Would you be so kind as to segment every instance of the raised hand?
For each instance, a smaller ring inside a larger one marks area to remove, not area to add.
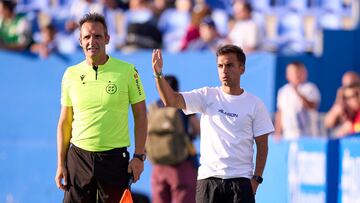
[[[158,73],[156,74],[162,73],[163,63],[162,54],[160,49],[154,49],[152,55],[152,66],[154,73]]]

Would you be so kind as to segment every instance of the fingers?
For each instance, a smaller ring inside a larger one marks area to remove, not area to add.
[[[134,159],[130,161],[128,168],[128,173],[132,173],[133,175],[133,179],[134,177],[133,182],[136,183],[140,178],[140,176],[143,170],[144,166],[142,161],[135,159],[134,161]]]
[[[65,179],[63,175],[60,176],[56,176],[55,181],[58,188],[64,191],[66,190],[67,182],[66,177]],[[62,180],[64,179],[64,184],[62,184]]]

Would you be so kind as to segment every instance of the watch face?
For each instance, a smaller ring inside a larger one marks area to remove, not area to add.
[[[259,184],[263,182],[263,178],[259,176],[254,176],[253,179],[255,179]]]
[[[136,158],[140,159],[141,161],[145,161],[146,159],[146,155],[144,154],[134,154],[133,157]]]

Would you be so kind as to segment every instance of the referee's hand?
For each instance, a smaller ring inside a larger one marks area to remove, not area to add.
[[[58,188],[64,191],[67,189],[67,176],[68,172],[65,166],[58,166],[55,178],[55,181]]]
[[[134,178],[134,181],[132,182],[136,183],[140,178],[140,176],[144,169],[144,162],[137,158],[133,158],[130,162],[128,168],[128,173],[132,173]]]

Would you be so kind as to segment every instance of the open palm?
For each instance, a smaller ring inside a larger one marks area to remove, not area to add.
[[[163,65],[162,54],[160,49],[154,49],[152,55],[152,67],[154,72],[157,73],[161,73],[162,71]]]

